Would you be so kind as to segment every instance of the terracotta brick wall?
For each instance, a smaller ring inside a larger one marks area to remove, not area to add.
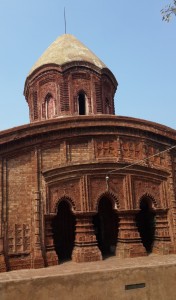
[[[117,83],[114,77],[110,71],[103,71],[89,64],[81,66],[81,62],[76,67],[74,63],[70,64],[63,69],[60,67],[44,67],[37,73],[32,74],[26,81],[25,90],[25,96],[29,106],[31,122],[34,122],[51,118],[54,118],[67,115],[79,115],[78,102],[78,96],[80,92],[85,93],[86,105],[86,115],[97,114],[114,114],[114,95],[117,87]],[[47,112],[47,108],[46,97],[48,94],[52,96],[53,102],[50,108],[51,112]]]
[[[32,218],[33,206],[32,208],[34,193],[34,166],[31,153],[26,153],[7,160],[7,194],[8,216],[7,220],[8,224],[8,248],[9,254],[17,254],[31,251],[31,232]]]

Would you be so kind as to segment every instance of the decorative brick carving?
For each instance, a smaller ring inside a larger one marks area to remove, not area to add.
[[[45,218],[45,242],[46,250],[47,264],[48,266],[57,265],[58,263],[58,258],[55,249],[54,244],[53,233],[53,229],[52,225],[53,219],[55,216],[56,215],[46,215]]]
[[[149,144],[145,144],[144,149],[147,158],[148,157],[149,157],[148,162],[152,164],[158,166],[167,167],[168,165],[167,152],[161,153],[160,152],[164,151],[165,149],[158,147],[155,145]],[[158,155],[155,154],[157,154],[158,152]]]
[[[28,224],[23,224],[23,250],[24,252],[28,251],[29,253],[30,249],[30,229]]]
[[[157,207],[160,207],[161,205],[161,200],[162,186],[161,182],[149,180],[148,178],[147,180],[141,179],[135,179],[133,182],[133,187],[135,200],[134,203],[134,208],[136,208],[138,209],[140,205],[140,199],[145,195],[150,195],[150,197],[156,201],[157,205]]]
[[[144,142],[139,142],[132,140],[126,139],[122,139],[121,142],[122,155],[125,160],[133,159],[137,161],[145,159],[147,161],[140,162],[140,164],[150,163],[154,165],[163,167],[167,167],[168,164],[167,159],[167,153],[160,153],[160,152],[164,151],[164,149],[156,146],[156,145],[149,144]],[[148,161],[146,159],[149,157]],[[158,155],[155,154],[159,153]]]
[[[13,228],[12,226],[9,230],[8,235],[8,253],[11,254],[28,253],[30,252],[30,229],[29,224],[15,224]]]
[[[90,214],[79,214],[81,215],[77,215],[76,232],[75,242],[75,246],[73,250],[72,257],[73,261],[78,262],[84,262],[102,260],[102,256],[100,251],[97,245],[97,242],[94,229],[93,226],[92,219],[92,215]]]
[[[173,246],[171,242],[171,239],[169,227],[167,210],[157,209],[155,211],[156,215],[155,220],[155,228],[156,226],[155,233],[155,239],[153,247],[153,252],[157,254],[169,254],[173,252]]]
[[[136,213],[138,212],[128,211],[119,211],[118,213],[119,219],[119,223],[118,240],[116,250],[116,256],[120,257],[121,258],[125,257],[146,256],[147,254],[145,249],[142,243],[140,235],[136,225]]]
[[[98,200],[99,199],[105,195],[116,202],[117,207],[123,207],[124,199],[124,181],[123,177],[118,177],[112,176],[114,177],[110,178],[108,185],[109,187],[107,192],[107,186],[106,182],[105,177],[100,177],[98,180],[97,178],[92,176],[93,177],[89,178],[89,193],[91,201],[91,202],[90,206],[93,211],[97,210]]]
[[[138,160],[143,159],[145,158],[143,154],[142,147],[143,147],[143,143],[142,142],[138,142],[133,140],[126,139],[122,139],[121,142],[122,155],[123,159],[127,160],[129,159],[133,159],[137,161]]]
[[[63,198],[69,198],[73,206],[73,209],[81,210],[80,188],[80,180],[76,179],[75,180],[59,182],[56,186],[52,187],[49,188],[49,196],[50,194],[49,203],[49,212],[52,213],[56,213],[58,201]]]
[[[96,143],[96,157],[99,158],[112,158],[117,157],[117,140],[116,140],[110,139],[112,140],[108,140],[102,139],[104,140],[98,140],[97,138]]]
[[[109,192],[112,192],[117,198],[119,203],[119,207],[123,208],[124,206],[126,194],[125,187],[126,189],[125,182],[125,177],[121,176],[117,176],[111,175],[109,181]]]
[[[8,235],[8,250],[9,254],[11,254],[15,252],[15,232],[13,228],[11,228],[13,227],[9,228]]]
[[[15,224],[15,252],[18,253],[23,251],[23,229],[21,224]]]

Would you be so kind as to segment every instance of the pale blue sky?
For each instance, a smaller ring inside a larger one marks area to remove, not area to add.
[[[109,67],[116,77],[119,83],[115,99],[117,115],[130,116],[153,121],[164,124],[176,129],[176,17],[168,24],[162,21],[160,10],[172,0],[88,0],[0,0],[0,37],[1,41],[0,54],[0,81],[1,89],[0,130],[24,124],[29,122],[28,107],[23,94],[23,90],[25,79],[31,67],[48,46],[59,36],[64,33],[64,20],[63,16],[64,6],[66,7],[67,23],[67,32],[74,35],[89,48]]]

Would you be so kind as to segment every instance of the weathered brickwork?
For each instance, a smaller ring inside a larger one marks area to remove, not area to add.
[[[60,152],[60,144],[56,145],[58,146],[51,146],[51,148],[42,149],[42,168],[43,170],[47,169],[46,170],[54,168],[59,167],[61,163]]]
[[[115,255],[119,257],[131,257],[148,255],[150,253],[163,254],[176,253],[176,149],[167,150],[176,144],[176,131],[161,125],[146,121],[127,117],[119,117],[114,115],[114,96],[117,84],[113,74],[94,56],[95,65],[92,60],[72,59],[60,65],[52,61],[45,63],[32,71],[26,80],[24,93],[29,106],[31,124],[0,132],[0,272],[25,268],[37,268],[55,265],[69,258],[76,262],[101,260],[108,255]],[[78,47],[76,55],[80,53]]]
[[[33,173],[34,171],[32,157],[31,151],[26,153],[7,159],[6,182],[6,200],[7,220],[6,218],[7,226],[7,252],[9,259],[8,258],[10,269],[12,261],[13,269],[18,269],[20,266],[19,262],[14,263],[14,258],[19,257],[19,261],[22,256],[25,257],[26,263],[24,262],[24,268],[27,263],[30,267],[31,240],[31,236],[32,214],[33,210],[32,206],[32,202],[34,191],[34,178]]]
[[[36,74],[27,78],[25,88],[25,94],[30,110],[30,118],[32,122],[55,118],[66,115],[78,115],[82,114],[79,107],[79,95],[83,94],[85,98],[85,115],[104,114],[114,114],[114,96],[117,84],[114,77],[110,72],[107,76],[105,69],[103,74],[98,69],[94,70],[92,66],[80,66],[73,65],[69,64],[63,71],[61,67],[56,67],[52,70],[48,70],[48,67],[44,68],[40,74]],[[37,105],[36,102],[36,97],[37,99]]]
[[[69,138],[64,141],[62,137],[65,131],[63,127],[57,138],[53,140],[52,135],[47,135],[48,124],[42,131],[46,136],[44,145],[39,143],[40,135],[31,145],[31,140],[20,141],[21,149],[29,143],[31,149],[26,152],[21,152],[9,157],[8,153],[6,158],[1,159],[1,208],[2,213],[1,228],[1,253],[2,265],[1,270],[35,267],[57,264],[59,260],[56,254],[53,238],[52,223],[60,203],[64,200],[68,202],[78,224],[76,228],[82,228],[86,240],[80,237],[78,229],[75,229],[75,248],[73,255],[73,261],[88,261],[103,258],[98,246],[93,224],[94,217],[98,211],[100,202],[103,197],[110,199],[113,208],[119,218],[117,237],[116,255],[122,257],[146,255],[145,249],[142,244],[140,234],[136,224],[136,215],[140,208],[140,201],[146,197],[150,198],[156,215],[155,241],[152,252],[166,254],[175,252],[175,234],[174,229],[175,219],[174,215],[175,205],[175,174],[171,169],[175,167],[174,152],[170,155],[166,152],[161,164],[150,165],[150,160],[138,164],[132,151],[128,157],[128,163],[125,149],[127,136],[123,145],[124,138],[118,132],[122,125],[118,117],[113,118],[107,128],[107,133],[114,125],[113,134],[108,137],[102,128],[97,126],[100,120],[95,117],[90,119],[89,136],[82,117],[79,121],[80,133],[70,139],[70,133],[73,132],[70,125]],[[128,134],[131,143],[131,136],[127,120],[124,128]],[[151,144],[143,137],[142,150]],[[19,142],[8,147],[9,152],[19,146]],[[131,161],[137,163],[129,169],[123,169]],[[117,170],[108,176],[110,180],[106,181],[106,174],[113,169]],[[26,127],[25,131],[27,136],[30,127]],[[53,122],[53,130],[59,131]],[[40,124],[33,128],[35,133]],[[136,135],[136,140],[140,141],[141,137]],[[161,149],[166,146],[161,143]],[[174,165],[168,165],[172,160]],[[143,151],[143,158],[147,157]],[[94,253],[91,258],[90,252]],[[5,241],[5,249],[3,241]]]

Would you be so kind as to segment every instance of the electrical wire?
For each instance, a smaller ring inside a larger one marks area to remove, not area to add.
[[[170,151],[172,149],[176,148],[176,145],[173,146],[167,149],[154,154],[154,155],[149,156],[141,160],[137,161],[134,163],[127,165],[123,167],[114,169],[106,173],[106,182],[109,178],[109,176],[108,175],[113,173],[114,172],[125,169],[129,168],[135,165],[137,165],[150,159],[151,158],[152,158],[166,152]]]

